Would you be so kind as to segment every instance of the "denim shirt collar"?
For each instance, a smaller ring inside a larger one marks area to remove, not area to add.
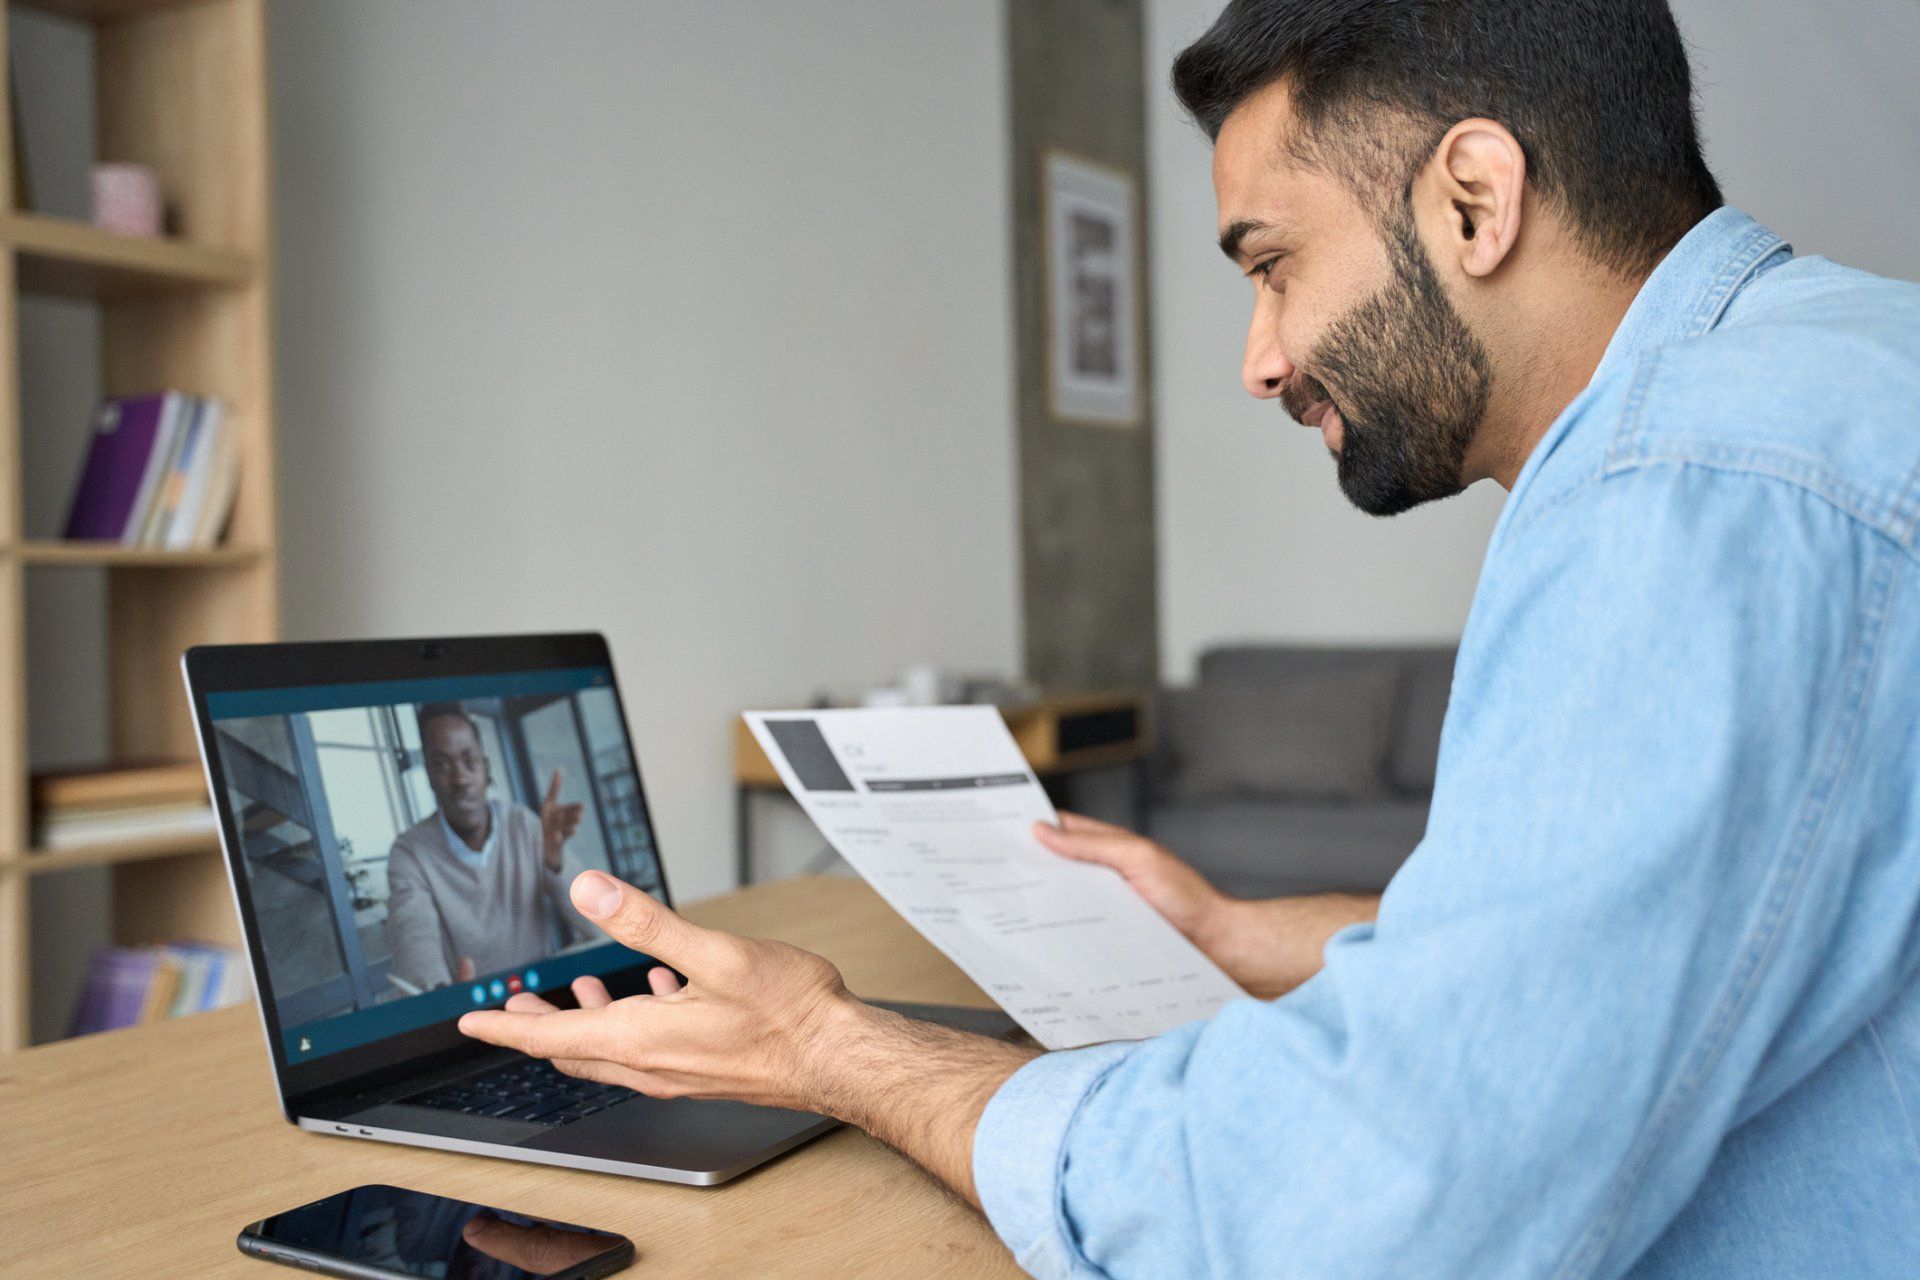
[[[1733,206],[1721,206],[1693,226],[1669,252],[1644,283],[1613,335],[1593,376],[1594,382],[1644,352],[1713,330],[1736,294],[1778,253],[1791,254],[1791,245]]]
[[[1493,534],[1493,546],[1503,541],[1505,529],[1547,458],[1562,447],[1583,403],[1607,377],[1631,365],[1636,358],[1662,346],[1704,334],[1717,327],[1731,302],[1753,278],[1791,255],[1791,245],[1737,208],[1723,205],[1699,221],[1673,246],[1643,284],[1613,334],[1585,390],[1557,416],[1532,451],[1515,480]]]

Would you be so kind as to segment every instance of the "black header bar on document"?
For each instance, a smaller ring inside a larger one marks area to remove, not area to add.
[[[1029,775],[1022,773],[1000,774],[945,778],[915,779],[865,779],[865,787],[871,792],[892,792],[942,790],[1024,785],[1030,781]]]

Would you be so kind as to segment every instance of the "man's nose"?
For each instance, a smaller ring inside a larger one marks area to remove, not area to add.
[[[1295,371],[1294,366],[1281,349],[1275,327],[1264,313],[1266,309],[1257,305],[1249,329],[1242,371],[1243,385],[1249,394],[1259,399],[1277,398]]]

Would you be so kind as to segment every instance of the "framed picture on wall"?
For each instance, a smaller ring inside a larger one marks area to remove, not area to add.
[[[1141,423],[1141,406],[1134,178],[1125,172],[1052,149],[1045,154],[1044,200],[1049,408],[1054,417],[1064,421],[1130,427]]]

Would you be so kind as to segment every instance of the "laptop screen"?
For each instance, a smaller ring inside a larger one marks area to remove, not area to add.
[[[516,992],[562,989],[575,977],[627,968],[636,958],[572,908],[567,887],[582,870],[599,867],[659,897],[663,878],[610,668],[579,668],[209,693],[205,698],[245,883],[265,960],[263,998],[272,1001],[290,1065],[455,1018],[468,1009],[498,1007]]]

